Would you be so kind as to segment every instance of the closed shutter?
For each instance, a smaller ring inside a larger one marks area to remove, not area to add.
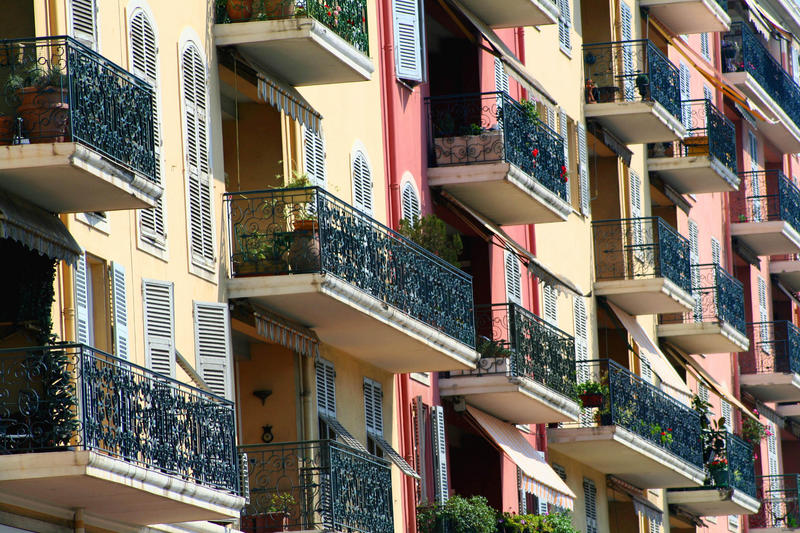
[[[537,507],[537,514],[543,516],[548,514],[548,505],[547,501],[543,498],[539,497],[541,498],[538,498]]]
[[[506,288],[507,300],[513,303],[522,304],[521,275],[519,261],[515,254],[509,251],[505,251],[505,268]]]
[[[76,320],[75,318],[76,342],[92,346],[93,343],[89,311],[91,293],[90,292],[88,269],[88,265],[85,253],[79,257],[74,272],[75,298]]]
[[[653,373],[652,368],[649,363],[649,360],[646,354],[643,351],[639,353],[640,363],[640,375],[643,380],[649,383],[654,383],[654,377]]]
[[[413,184],[409,182],[406,182],[402,189],[401,197],[402,209],[402,218],[408,221],[413,227],[420,218],[420,202],[415,188]]]
[[[704,99],[711,103],[713,103],[713,94],[711,88],[704,84],[703,89],[703,95]]]
[[[570,0],[558,0],[559,14],[558,22],[559,28],[559,41],[560,49],[569,55],[571,52],[571,23]]]
[[[598,533],[596,493],[596,486],[592,480],[584,478],[583,482],[585,514],[587,527],[586,533]]]
[[[556,117],[555,108],[550,106],[546,106],[546,110],[547,124],[550,129],[554,131],[557,129],[557,121]]]
[[[709,403],[709,391],[707,387],[704,383],[698,383],[698,395],[701,400],[706,403]],[[709,410],[713,413],[713,408],[709,406]]]
[[[580,364],[580,362],[589,360],[588,339],[588,318],[585,301],[582,297],[575,297],[573,301],[575,351],[577,382],[583,383],[591,380],[591,372],[588,364]],[[581,409],[580,420],[582,426],[591,426],[593,423],[593,412],[589,409]]]
[[[97,50],[97,12],[95,0],[69,0],[69,11],[70,35],[90,48]]]
[[[371,216],[373,207],[371,170],[363,153],[357,151],[353,161],[352,167],[354,192],[354,207]]]
[[[449,497],[449,490],[447,474],[447,448],[445,438],[445,424],[443,407],[439,406],[432,406],[431,411],[431,419],[434,455],[434,470],[435,496],[436,502],[441,504],[446,502]]]
[[[733,432],[733,415],[732,408],[731,404],[724,399],[721,399],[721,415],[725,421],[724,425],[726,430],[731,433]]]
[[[215,258],[213,246],[212,202],[208,137],[207,110],[206,75],[203,59],[195,45],[191,42],[182,53],[182,69],[186,159],[189,203],[188,212],[190,246],[192,262],[198,266],[213,269]]]
[[[502,62],[499,58],[495,57],[494,60],[494,69],[495,87],[495,91],[500,92],[509,93],[509,79],[508,75],[505,70]]]
[[[398,78],[419,82],[423,81],[423,58],[421,25],[419,4],[419,0],[393,0],[392,6],[393,10],[395,52],[396,74]]]
[[[701,282],[699,266],[700,262],[699,251],[699,228],[695,221],[689,220],[688,224],[689,228],[690,242],[690,267],[692,294],[694,302],[694,308],[693,313],[695,322],[702,322],[702,293],[700,289]]]
[[[126,274],[123,266],[115,262],[112,265],[112,306],[114,326],[115,346],[115,355],[120,358],[129,359],[129,344],[127,302]]]
[[[590,213],[590,204],[591,200],[590,193],[590,184],[589,165],[586,126],[582,123],[578,123],[578,142],[579,156],[580,178],[580,187],[581,201],[580,205],[581,213],[587,217]]]
[[[634,53],[633,46],[630,42],[632,39],[632,14],[630,8],[625,2],[621,2],[620,7],[622,40],[628,44],[623,44],[623,64],[624,86],[624,96],[626,101],[631,101],[636,98],[634,78]]]
[[[637,173],[629,169],[630,195],[630,216],[632,219],[640,219],[642,214],[641,182]],[[641,260],[645,259],[644,242],[644,227],[641,221],[635,220],[631,224],[632,242],[633,243],[636,257]]]
[[[688,66],[682,62],[680,64],[679,76],[680,86],[680,95],[682,102],[682,121],[684,126],[688,131],[692,126],[692,117],[691,106],[687,103],[691,98],[691,75]]]
[[[771,434],[767,436],[768,463],[769,475],[774,476],[780,476],[778,454],[777,447],[776,428],[774,424],[770,422],[767,422],[767,426]],[[778,478],[773,480],[779,483]]]
[[[173,283],[149,280],[143,280],[144,331],[146,354],[146,365],[152,370],[170,377],[174,377],[175,373],[174,316]]]
[[[323,359],[318,359],[315,365],[316,375],[317,403],[318,413],[335,418],[336,414],[335,381],[335,369],[333,363]]]
[[[759,276],[757,288],[758,292],[759,314],[761,324],[760,325],[760,337],[761,349],[768,353],[772,353],[772,345],[768,321],[767,294],[766,282],[765,279]]]
[[[418,486],[418,496],[421,501],[430,501],[432,495],[427,473],[428,441],[428,418],[427,407],[424,403],[421,396],[416,396],[413,400],[414,417],[415,459],[415,467],[420,476],[421,480]]]
[[[565,111],[562,108],[559,112],[559,125],[560,129],[559,131],[563,141],[564,163],[567,170],[567,175],[569,175],[571,167],[570,160],[569,143],[570,145],[569,132],[569,128],[568,117]],[[571,196],[571,188],[568,184],[566,188],[566,198],[569,203]]]
[[[715,238],[711,236],[712,261],[715,264],[724,267],[724,265],[721,254],[721,246],[719,241]]]
[[[544,315],[545,321],[554,326],[558,327],[557,298],[557,293],[550,285],[543,285]]]
[[[310,182],[312,185],[324,188],[326,183],[325,152],[324,140],[321,134],[315,131],[312,128],[304,127],[304,150],[305,170]]]
[[[226,303],[208,303],[194,302],[195,351],[198,369],[201,376],[215,394],[229,399],[233,399],[233,391],[231,365],[230,333],[228,307]]]
[[[382,400],[383,396],[381,384],[365,377],[364,382],[364,398],[366,425],[367,433],[382,436],[383,432]]]
[[[703,58],[710,62],[711,61],[709,39],[709,33],[701,33],[700,36],[701,53]]]

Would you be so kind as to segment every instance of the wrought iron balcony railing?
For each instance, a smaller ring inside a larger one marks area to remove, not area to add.
[[[679,234],[662,219],[658,217],[605,220],[592,222],[593,240],[595,255],[595,273],[597,281],[656,278],[661,277],[667,278],[687,292],[691,292],[691,283],[688,240]]]
[[[581,426],[605,426],[614,425],[622,427],[699,469],[704,467],[704,459],[701,444],[701,426],[700,415],[692,409],[631,372],[612,360],[603,359],[587,361],[577,361],[578,382],[596,381],[609,388],[600,407],[594,409],[594,420],[582,414]]]
[[[426,99],[429,117],[429,166],[445,166],[504,161],[514,164],[549,190],[566,201],[568,192],[568,179],[564,156],[564,139],[539,120],[532,105],[517,102],[504,92],[431,97]]]
[[[758,37],[743,22],[736,22],[731,25],[731,30],[723,35],[721,43],[722,68],[724,73],[746,72],[752,76],[765,91],[783,110],[796,126],[800,127],[800,89],[793,79],[760,41]]]
[[[319,187],[226,193],[225,200],[227,204],[231,247],[231,269],[233,277],[253,275],[277,275],[321,272],[335,276],[389,305],[469,346],[474,347],[474,330],[472,280],[470,276],[320,188]]]
[[[783,373],[791,373],[800,374],[800,329],[789,321],[783,321],[748,323],[747,328],[751,343],[750,351],[739,358],[740,370],[742,374]]]
[[[369,35],[367,21],[367,0],[254,0],[250,9],[228,10],[226,2],[216,2],[215,21],[219,24],[241,22],[288,19],[310,17],[320,22],[365,55],[369,56]]]
[[[723,467],[710,467],[707,483],[715,487],[735,489],[756,499],[756,489],[754,455],[752,446],[736,435],[726,432],[725,439],[725,450],[714,458],[720,460],[724,459],[727,464]]]
[[[741,222],[786,221],[795,231],[800,231],[800,189],[779,170],[765,170],[740,173],[742,184],[738,192],[732,195],[731,208],[734,223]]]
[[[701,322],[709,322],[727,323],[742,334],[746,334],[744,296],[744,290],[741,282],[734,278],[721,267],[715,264],[691,265],[691,293],[696,303],[692,311],[681,314],[665,314],[660,316],[661,324]]]
[[[757,496],[761,503],[761,507],[757,513],[749,516],[749,525],[751,529],[758,528],[774,528],[778,530],[795,530],[800,527],[800,489],[800,474],[786,474],[784,475],[774,475],[756,476]]]
[[[153,91],[148,84],[70,37],[46,37],[27,39],[0,40],[0,86],[5,88],[0,108],[0,115],[5,114],[7,121],[0,120],[0,144],[39,143],[74,141],[85,145],[128,170],[139,173],[151,181],[155,180],[154,124],[152,111]]]
[[[681,114],[682,121],[687,130],[688,136],[682,140],[673,142],[655,143],[648,144],[648,157],[686,157],[710,155],[722,163],[733,173],[737,173],[737,165],[735,135],[735,128],[732,122],[719,111],[708,99],[682,101]]]
[[[586,103],[626,102],[639,101],[659,103],[676,118],[681,119],[681,107],[679,71],[659,49],[650,40],[633,40],[627,41],[584,44],[583,53],[587,79],[585,91]]]
[[[0,454],[28,453],[80,449],[90,450],[146,468],[165,473],[216,489],[234,493],[239,492],[239,474],[235,438],[235,414],[232,402],[81,344],[60,344],[51,346],[0,350]]]
[[[388,462],[334,441],[323,440],[317,441],[248,445],[238,447],[248,457],[250,500],[242,512],[241,529],[247,533],[282,530],[282,522],[291,530],[310,530],[319,528],[329,531],[347,531],[369,533],[390,533],[394,531],[391,469]],[[269,529],[270,523],[278,529]]]
[[[476,313],[477,348],[482,357],[478,364],[478,369],[469,375],[495,374],[500,373],[534,380],[567,397],[573,397],[576,380],[574,337],[549,324],[529,311],[514,303],[503,303],[477,306]]]

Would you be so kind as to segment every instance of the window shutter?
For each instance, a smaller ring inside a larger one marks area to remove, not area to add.
[[[420,219],[420,203],[414,186],[411,182],[406,182],[402,189],[401,197],[402,203],[402,218],[410,222],[412,226]]]
[[[144,330],[147,366],[152,370],[170,377],[174,377],[175,373],[174,315],[173,284],[168,282],[143,280]]]
[[[760,177],[758,173],[759,168],[758,161],[758,141],[755,135],[752,131],[748,131],[750,164],[750,169],[753,173],[749,175],[751,180],[752,212],[752,222],[759,222],[762,220],[761,205],[761,198]]]
[[[74,272],[75,279],[74,283],[75,287],[75,301],[76,317],[75,321],[76,337],[76,342],[88,345],[92,345],[91,330],[91,326],[89,320],[89,303],[90,293],[88,271],[88,266],[85,253],[78,258]]]
[[[700,262],[699,251],[699,231],[698,226],[695,221],[689,220],[688,224],[690,239],[690,268],[692,295],[694,302],[694,322],[702,322],[702,294],[699,289],[701,284],[699,266]]]
[[[724,399],[721,399],[721,415],[725,420],[725,429],[732,434],[733,430],[733,418],[732,408],[731,404]]]
[[[370,169],[364,154],[359,151],[357,151],[353,163],[354,204],[353,206],[369,215],[372,215],[372,182]]]
[[[588,149],[587,143],[586,126],[582,123],[578,123],[578,138],[579,160],[580,175],[581,213],[587,216],[590,214],[590,187]]]
[[[765,279],[759,276],[757,290],[758,288],[759,317],[760,323],[760,339],[761,349],[768,353],[772,353],[772,346],[770,337],[769,324],[767,323],[769,319],[767,303],[767,291]]]
[[[398,78],[420,82],[423,81],[423,60],[421,26],[419,4],[419,0],[393,0],[393,11],[395,50],[396,73]]]
[[[115,355],[120,358],[129,359],[129,345],[126,284],[126,276],[124,267],[120,264],[115,262],[112,265],[112,307],[114,323],[115,341]]]
[[[70,0],[69,7],[69,15],[71,36],[78,40],[87,46],[95,50],[97,49],[97,13],[95,0]]]
[[[304,127],[304,149],[305,169],[311,184],[317,186],[324,188],[326,183],[325,152],[324,141],[321,134],[308,127]]]
[[[780,475],[778,458],[776,434],[776,429],[775,425],[768,421],[767,426],[771,434],[767,436],[768,464],[769,474],[773,476]]]
[[[798,50],[794,47],[790,47],[791,53],[790,58],[791,56],[792,75],[794,79],[795,83],[800,85],[800,61],[798,57]]]
[[[316,363],[316,378],[317,398],[318,412],[332,417],[336,417],[335,382],[335,369],[333,363],[323,359],[318,359]]]
[[[712,261],[715,264],[724,267],[724,264],[722,260],[721,253],[721,246],[719,241],[715,238],[711,236]]]
[[[633,101],[636,97],[635,86],[633,76],[634,64],[633,66],[634,51],[631,44],[625,44],[623,47],[623,61],[624,87],[625,101]],[[621,30],[622,40],[627,42],[632,40],[632,14],[630,8],[625,2],[620,2]]]
[[[592,480],[584,478],[583,483],[585,512],[587,528],[586,533],[597,533],[598,529],[597,519],[596,494],[596,486]]]
[[[692,119],[691,106],[686,103],[691,97],[690,89],[691,85],[691,77],[689,69],[685,63],[681,62],[680,65],[679,75],[680,87],[680,96],[683,103],[681,107],[682,111],[682,121],[685,128],[689,130],[692,126]]]
[[[642,217],[641,183],[638,174],[632,170],[629,170],[630,194],[630,217],[634,219],[638,219]],[[631,225],[632,239],[636,257],[640,260],[644,258],[644,251],[642,247],[644,244],[644,225],[639,221],[634,221]]]
[[[704,99],[712,103],[713,103],[713,94],[711,88],[704,84],[703,89],[703,95]]]
[[[434,467],[435,497],[437,503],[445,503],[449,497],[449,490],[447,474],[447,450],[445,438],[445,427],[443,407],[439,406],[432,406],[431,411],[431,416],[434,456]]]
[[[558,24],[559,26],[559,39],[560,49],[566,53],[571,54],[571,32],[570,34],[571,24],[570,0],[558,0],[559,14]]]
[[[543,498],[539,497],[541,498],[538,498],[537,507],[537,514],[543,516],[548,514],[548,506],[547,501]]]
[[[215,394],[229,399],[233,398],[232,376],[228,306],[224,303],[208,303],[194,302],[195,351],[198,370],[201,376]]]
[[[519,261],[515,254],[509,251],[505,251],[505,271],[506,285],[507,301],[522,305],[521,277]]]
[[[737,531],[739,526],[739,516],[737,515],[729,515],[728,518],[728,527],[730,531]]]
[[[580,297],[573,298],[574,324],[575,348],[575,355],[576,361],[587,361],[589,358],[588,341],[588,318],[585,301]],[[583,383],[592,380],[590,368],[584,364],[576,364],[577,383]],[[587,427],[593,425],[593,413],[588,409],[581,409],[580,420],[582,426]]]
[[[709,391],[707,387],[704,383],[699,383],[698,386],[698,395],[702,401],[703,401],[707,403],[709,402]]]
[[[554,326],[558,327],[557,300],[557,295],[555,290],[551,286],[543,285],[544,315],[545,321]]]
[[[639,352],[640,366],[640,375],[643,380],[647,382],[652,384],[654,382],[654,378],[652,368],[649,363],[649,359],[644,352]]]
[[[571,167],[570,160],[570,154],[569,147],[570,143],[568,117],[566,113],[563,109],[559,109],[559,132],[563,142],[564,164],[567,170],[567,174],[569,175]],[[567,200],[569,203],[571,196],[571,186],[566,186]]]
[[[506,72],[502,62],[499,58],[495,57],[494,60],[495,90],[495,91],[500,92],[509,93],[509,78]]]
[[[383,396],[381,384],[376,381],[364,378],[364,395],[365,407],[366,425],[367,433],[382,436],[383,432],[382,400]]]
[[[709,33],[701,33],[700,35],[701,53],[704,59],[710,62],[711,61],[709,41]]]

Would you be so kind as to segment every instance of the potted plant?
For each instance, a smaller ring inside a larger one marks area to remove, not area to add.
[[[496,358],[506,358],[512,355],[512,351],[504,347],[502,342],[482,337],[478,345],[477,350],[481,356],[481,358],[487,359]]]
[[[402,235],[428,251],[454,266],[459,268],[459,262],[458,258],[464,248],[459,233],[448,236],[446,224],[437,215],[429,214],[419,219],[413,225],[408,220],[400,219],[398,232]]]
[[[257,233],[241,237],[241,251],[237,254],[239,258],[236,262],[236,275],[269,275],[284,274],[288,272],[288,261],[286,257],[287,248],[282,237],[278,232],[270,235]]]
[[[599,382],[593,381],[586,381],[586,382],[575,384],[575,393],[581,403],[582,408],[595,408],[603,406],[604,397],[608,394],[609,390],[608,387]]]
[[[635,84],[640,95],[643,100],[646,100],[650,98],[650,84],[649,77],[646,73],[641,73],[636,76],[635,80]]]
[[[32,84],[14,89],[18,102],[17,113],[23,120],[23,133],[30,138],[31,143],[63,142],[68,140],[67,132],[69,117],[69,92],[67,84],[68,80],[66,76],[58,65],[53,65],[46,71],[38,71],[38,76],[17,77],[13,76],[8,79],[6,92],[10,92],[9,85],[16,87],[20,84],[30,83],[32,78]]]
[[[225,12],[231,22],[236,22],[248,20],[252,17],[253,11],[253,0],[220,0],[225,3]]]
[[[743,417],[742,430],[742,438],[751,444],[755,450],[761,440],[771,435],[771,431],[765,426],[759,422],[749,417]],[[758,417],[758,411],[754,409],[754,414]]]
[[[471,162],[499,160],[503,152],[503,132],[499,129],[488,129],[477,123],[471,123],[459,129],[455,125],[451,119],[446,119],[442,122],[450,127],[440,128],[434,139],[434,151],[437,165],[458,164],[463,164]]]
[[[466,498],[454,494],[447,502],[441,505],[425,506],[419,506],[417,514],[417,530],[421,533],[440,533],[445,530],[451,533],[497,533],[497,520],[496,511],[488,505],[488,501],[483,496],[474,496]]]
[[[275,493],[271,498],[267,514],[267,521],[266,528],[260,531],[268,532],[288,531],[290,509],[297,503],[291,493],[284,492]]]
[[[656,440],[663,446],[667,446],[673,443],[673,437],[672,428],[668,427],[662,428],[660,424],[656,423],[650,425],[651,436]]]
[[[728,462],[726,458],[722,457],[723,458],[718,458],[712,461],[707,464],[710,480],[713,484],[714,487],[726,487],[729,485],[728,478]]]

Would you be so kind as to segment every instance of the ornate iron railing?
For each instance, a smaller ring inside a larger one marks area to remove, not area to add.
[[[602,220],[593,222],[593,240],[595,256],[595,273],[597,281],[665,277],[687,292],[691,292],[691,283],[688,240],[679,234],[662,219],[658,217],[647,218]]]
[[[716,487],[726,487],[738,490],[756,499],[755,465],[753,449],[751,445],[736,435],[727,432],[725,439],[725,449],[719,458],[726,460],[727,466],[716,477],[712,474],[707,482]]]
[[[514,164],[563,200],[567,200],[568,188],[568,178],[564,155],[564,139],[539,120],[532,104],[521,104],[504,92],[431,97],[426,99],[429,118],[429,166],[461,165],[497,161],[506,161]]]
[[[476,370],[460,373],[450,373],[450,377],[470,375],[502,374],[534,380],[567,397],[573,397],[576,378],[574,337],[551,325],[529,311],[514,303],[503,303],[477,306],[475,315],[477,336],[476,345],[481,357]]]
[[[658,102],[673,116],[680,119],[681,115],[681,107],[679,71],[659,49],[649,40],[626,41],[586,44],[582,47],[587,79],[585,93],[586,103],[594,103],[635,101]]]
[[[740,370],[742,374],[778,373],[793,373],[800,374],[800,329],[789,321],[782,321],[747,323],[747,329],[751,342],[749,351],[739,358]]]
[[[248,445],[238,447],[248,458],[250,501],[242,511],[241,529],[247,533],[259,533],[272,524],[280,527],[283,521],[290,530],[311,530],[319,527],[326,530],[371,533],[390,533],[394,531],[391,469],[388,462],[334,441],[317,441]]]
[[[60,344],[51,346],[0,350],[0,454],[54,451],[79,448],[98,452],[146,468],[166,473],[220,490],[238,493],[239,479],[235,437],[235,413],[231,402],[84,345],[76,344]]]
[[[800,189],[779,170],[766,170],[740,173],[742,184],[738,192],[731,196],[731,209],[734,223],[741,222],[785,221],[797,231],[800,231]]]
[[[749,516],[749,525],[751,529],[758,528],[772,528],[784,530],[795,530],[800,527],[800,490],[800,474],[786,474],[784,475],[776,475],[756,476],[757,497],[761,502],[761,507],[758,513]]]
[[[724,73],[739,72],[746,72],[752,76],[765,91],[783,110],[796,126],[800,126],[800,89],[793,79],[760,41],[758,37],[743,22],[736,22],[731,25],[731,30],[723,35],[721,43],[722,69]]]
[[[234,277],[253,275],[277,275],[322,272],[335,276],[404,313],[429,325],[469,346],[474,346],[474,331],[472,281],[470,276],[322,189],[313,187],[229,193],[224,196],[227,204],[231,249],[231,272]]]
[[[734,278],[721,267],[715,264],[691,265],[691,293],[695,301],[695,305],[692,311],[681,314],[664,314],[659,316],[662,324],[676,323],[711,322],[727,323],[743,334],[747,334],[745,322],[744,290],[740,281]]]
[[[240,10],[233,12],[227,9],[228,2],[216,1],[215,23],[228,23],[285,19],[311,17],[323,24],[365,55],[369,56],[369,36],[367,18],[367,0],[253,0],[251,10]]]
[[[70,37],[46,37],[27,39],[0,40],[0,87],[4,87],[0,113],[14,118],[13,128],[0,128],[0,144],[41,143],[72,141],[86,145],[112,161],[153,181],[155,177],[154,125],[152,112],[153,90],[148,84]]]
[[[705,465],[701,443],[701,426],[700,415],[692,409],[631,372],[612,360],[602,359],[587,361],[577,361],[577,371],[580,383],[590,380],[597,381],[608,387],[608,392],[604,394],[602,406],[597,408],[584,408],[595,411],[593,420],[586,416],[581,416],[581,426],[598,425],[615,425],[620,426],[676,456],[680,459],[700,469]]]

